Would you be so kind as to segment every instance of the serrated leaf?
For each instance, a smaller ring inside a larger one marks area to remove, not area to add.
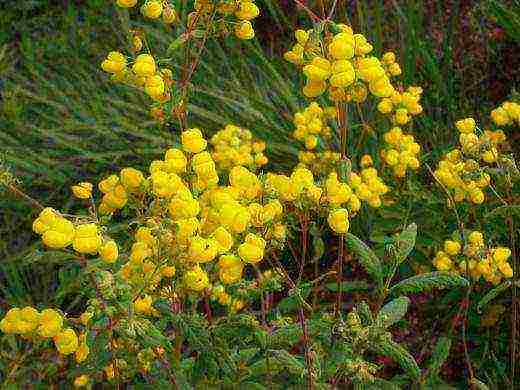
[[[346,233],[345,240],[348,248],[356,254],[361,264],[367,272],[378,284],[380,286],[382,285],[383,275],[383,269],[382,264],[380,260],[377,256],[364,242],[354,235],[350,233]]]
[[[511,287],[512,285],[511,281],[509,280],[508,280],[495,287],[486,293],[486,295],[478,302],[477,307],[477,311],[480,313],[483,307],[485,306],[491,301],[504,291]]]
[[[369,290],[370,286],[366,282],[362,281],[345,281],[341,283],[340,282],[341,287],[341,291],[345,293],[356,291],[364,291]],[[339,291],[338,284],[337,282],[330,282],[332,283],[328,283],[324,286],[330,291],[335,292]]]
[[[396,256],[396,260],[398,264],[402,263],[409,255],[415,246],[417,235],[417,225],[414,223],[412,223],[401,232],[397,238],[396,243],[397,249]]]
[[[434,289],[440,289],[460,287],[466,287],[470,284],[466,279],[459,275],[443,272],[433,272],[414,276],[404,280],[391,287],[390,293],[395,295],[405,293],[417,293],[426,291],[430,291]]]
[[[376,321],[382,324],[383,328],[387,328],[394,324],[400,320],[404,317],[408,309],[410,303],[410,299],[404,296],[402,296],[393,300],[382,307],[378,314]]]
[[[415,380],[419,379],[420,375],[420,369],[417,364],[415,360],[411,355],[405,348],[391,340],[388,340],[372,345],[372,349],[376,352],[384,356],[392,358],[405,372],[408,376]]]
[[[429,366],[429,376],[436,376],[449,355],[450,350],[452,342],[450,338],[444,336],[440,337],[434,349]]]

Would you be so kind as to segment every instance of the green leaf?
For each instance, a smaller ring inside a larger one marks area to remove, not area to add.
[[[429,376],[436,376],[449,355],[450,350],[452,342],[450,338],[443,336],[439,338],[439,339],[432,354],[428,372]]]
[[[357,255],[359,259],[361,264],[370,276],[377,282],[380,287],[383,283],[383,269],[381,261],[373,251],[362,241],[357,237],[350,233],[346,233],[345,239],[347,247]]]
[[[469,286],[469,282],[461,276],[454,274],[443,272],[433,272],[419,275],[408,278],[396,284],[390,289],[390,293],[394,295],[405,293],[417,293],[426,291],[430,291],[434,289],[440,289],[461,287],[465,287]]]
[[[345,293],[356,291],[364,291],[369,290],[370,286],[364,281],[345,281],[341,283],[341,291]],[[333,292],[335,292],[339,291],[337,282],[326,283],[325,287],[329,290]]]
[[[488,291],[484,297],[478,302],[477,307],[477,311],[480,313],[483,307],[485,306],[491,301],[504,291],[508,289],[512,286],[512,284],[510,280],[508,280]]]
[[[383,328],[387,328],[394,324],[400,320],[404,317],[408,309],[410,303],[410,299],[404,296],[402,296],[393,300],[382,307],[377,317],[376,321],[382,324]]]
[[[396,241],[397,250],[396,255],[396,260],[398,264],[402,263],[409,255],[414,248],[417,236],[417,225],[414,223],[412,223],[401,232],[397,238]]]
[[[410,377],[415,380],[419,379],[420,375],[420,369],[417,364],[415,360],[411,355],[405,348],[391,340],[387,340],[378,343],[371,346],[375,352],[388,357],[392,358],[406,373]]]
[[[278,307],[279,310],[286,313],[294,311],[304,304],[304,300],[308,297],[312,289],[312,283],[307,283],[293,289],[289,293],[290,295],[279,302]]]

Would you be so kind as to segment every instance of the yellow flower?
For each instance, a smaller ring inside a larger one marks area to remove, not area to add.
[[[457,241],[446,240],[444,244],[444,248],[445,252],[449,255],[454,256],[460,253],[461,249],[461,244]]]
[[[73,247],[77,252],[87,254],[96,254],[101,246],[102,244],[102,240],[98,230],[98,226],[93,223],[86,224],[80,225],[76,228],[76,233],[73,242]]]
[[[160,17],[163,11],[163,7],[161,2],[156,0],[148,0],[141,8],[141,13],[146,17],[152,19],[156,19]]]
[[[10,309],[6,315],[0,323],[0,330],[6,333],[14,333],[25,334],[33,332],[39,324],[40,317],[40,313],[35,309],[31,307],[26,307],[21,310],[17,308]]]
[[[224,255],[219,258],[218,264],[219,274],[219,278],[223,284],[231,284],[237,282],[242,278],[242,274],[244,266],[243,262],[237,257],[233,255]]]
[[[63,323],[63,318],[59,313],[52,309],[44,309],[41,313],[38,327],[37,332],[42,337],[53,337],[57,335],[61,330]]]
[[[206,149],[207,143],[203,136],[201,131],[197,128],[193,128],[185,131],[182,133],[181,138],[182,145],[185,151],[192,153],[199,153]]]
[[[187,163],[187,159],[183,152],[179,149],[173,148],[166,151],[165,157],[165,161],[168,172],[176,173],[179,174],[184,172],[186,168]]]
[[[216,256],[218,252],[218,244],[215,240],[211,239],[207,239],[197,236],[191,238],[189,245],[188,254],[191,261],[199,263],[205,263],[213,260]]]
[[[135,74],[140,77],[144,77],[153,76],[156,71],[156,67],[154,58],[148,54],[141,54],[137,57],[132,69]]]
[[[118,247],[115,241],[113,240],[109,240],[103,244],[99,250],[99,252],[101,259],[105,262],[109,264],[113,263],[117,260],[118,256]]]
[[[126,58],[121,53],[116,51],[111,51],[108,55],[106,59],[102,62],[101,67],[105,72],[111,73],[115,74],[121,72],[125,69],[126,65]]]
[[[352,84],[355,80],[355,71],[353,66],[350,61],[346,60],[338,60],[332,64],[332,75],[330,78],[330,84],[335,87],[343,88],[348,86]]]
[[[255,34],[251,23],[247,20],[243,20],[236,26],[235,31],[235,35],[240,39],[248,40],[253,38]]]
[[[470,244],[476,247],[482,247],[484,246],[483,235],[481,232],[477,231],[474,231],[470,233],[468,237],[468,240]]]
[[[511,255],[511,251],[509,248],[503,247],[498,247],[493,250],[493,257],[495,261],[499,263],[501,262],[505,262]]]
[[[74,387],[86,387],[89,381],[89,376],[85,374],[84,374],[75,378],[74,383]],[[119,1],[121,0],[117,0]]]
[[[322,57],[316,57],[312,60],[311,64],[307,65],[303,68],[303,72],[310,82],[322,82],[329,78],[331,71],[331,66],[330,62],[326,59]],[[341,63],[344,64],[350,64],[347,60]]]
[[[143,174],[139,170],[132,168],[123,168],[120,173],[120,179],[121,183],[126,190],[131,193],[137,191],[141,185],[144,180]]]
[[[305,85],[303,89],[303,93],[306,97],[311,98],[317,97],[318,96],[322,94],[326,90],[327,86],[326,82],[322,81],[308,81],[306,85]]]
[[[43,243],[49,247],[55,249],[60,249],[64,248],[72,243],[75,234],[75,230],[74,226],[71,222],[60,216],[57,216],[53,222],[43,234],[42,239]]]
[[[137,4],[137,0],[117,0],[116,2],[118,6],[125,8],[129,8],[133,7]]]
[[[76,334],[72,328],[67,328],[54,337],[54,342],[57,349],[59,353],[63,355],[67,355],[75,352],[78,348],[78,338]]]
[[[462,133],[472,133],[475,131],[476,125],[475,120],[472,118],[467,118],[457,121],[455,124],[457,129]]]
[[[134,308],[136,312],[144,314],[150,314],[152,310],[152,305],[153,301],[151,296],[150,296],[146,294],[141,298],[142,297],[137,298],[134,302]]]
[[[253,233],[249,233],[245,238],[245,242],[238,247],[238,253],[244,262],[253,264],[257,263],[263,259],[265,246],[266,245],[265,240],[261,237]]]
[[[329,213],[328,220],[329,225],[333,231],[339,234],[343,234],[347,233],[349,228],[348,211],[345,209],[340,208],[333,211]]]
[[[347,59],[351,59],[354,55],[354,51],[355,43],[353,35],[348,33],[343,32],[334,36],[333,41],[329,44],[328,49],[330,55],[335,59],[340,60]]]
[[[223,226],[219,227],[213,232],[212,237],[218,244],[218,252],[221,253],[225,253],[229,251],[233,245],[234,241],[232,236]]]
[[[0,322],[0,330],[5,333],[18,333],[17,327],[17,323],[20,317],[20,315],[21,309],[17,308],[12,308],[7,312],[5,316]]]
[[[239,19],[247,20],[251,20],[255,18],[259,15],[259,8],[251,1],[247,1],[241,0],[238,9],[235,13],[235,16]]]
[[[183,279],[183,282],[186,288],[193,291],[199,292],[209,287],[209,279],[207,273],[198,265],[185,272]]]
[[[364,167],[369,167],[373,165],[373,161],[371,156],[367,154],[362,156],[360,162],[361,167],[366,168]]]
[[[77,363],[81,363],[86,360],[89,354],[90,350],[88,346],[85,342],[82,342],[78,347],[76,351],[75,352],[75,359]]]
[[[93,187],[92,183],[86,182],[81,182],[71,187],[72,190],[74,195],[75,196],[80,199],[89,199],[91,196]]]
[[[497,266],[502,274],[507,278],[511,278],[513,275],[513,270],[511,266],[508,262],[504,261],[503,262],[499,262],[498,261]]]
[[[145,91],[148,95],[154,99],[156,99],[162,95],[165,91],[165,85],[163,80],[161,76],[159,75],[154,75],[147,78],[145,84]]]
[[[300,45],[305,45],[307,42],[309,38],[309,34],[307,31],[300,29],[299,29],[295,31],[295,34],[294,34],[297,41]]]

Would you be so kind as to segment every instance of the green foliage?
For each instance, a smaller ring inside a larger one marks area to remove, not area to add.
[[[408,311],[408,307],[410,304],[409,298],[403,296],[395,299],[383,306],[379,312],[376,321],[382,325],[385,329],[391,326],[402,319]]]
[[[393,286],[390,290],[393,295],[404,293],[417,293],[426,291],[430,291],[434,289],[449,289],[459,287],[465,287],[469,286],[469,282],[464,278],[456,274],[439,272],[432,272],[429,273],[413,276],[398,283]]]
[[[345,241],[348,248],[357,255],[359,261],[368,274],[374,279],[378,286],[382,286],[383,274],[383,269],[381,261],[375,253],[362,241],[357,237],[351,233],[347,233],[345,237]]]

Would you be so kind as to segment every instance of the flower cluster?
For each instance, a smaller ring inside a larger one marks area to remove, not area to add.
[[[335,34],[326,34],[323,38],[321,32],[313,31],[296,30],[295,35],[297,42],[291,50],[285,54],[285,59],[302,67],[303,72],[308,80],[302,92],[309,98],[316,98],[328,90],[331,100],[338,102],[354,101],[361,102],[365,100],[369,90],[374,96],[382,98],[390,97],[394,91],[387,73],[387,69],[392,69],[397,73],[396,67],[392,66],[390,54],[386,57],[387,61],[381,62],[377,57],[367,55],[374,49],[362,34],[354,34],[351,28],[345,25],[334,25]]]
[[[494,123],[498,126],[503,126],[512,125],[516,123],[516,125],[520,126],[520,104],[513,102],[504,102],[501,106],[495,109],[491,113],[491,118]]]
[[[466,245],[463,242],[458,234],[453,234],[453,240],[445,240],[443,250],[438,251],[433,262],[434,266],[440,271],[453,272],[460,274],[465,274],[468,270],[470,276],[476,280],[480,279],[481,275],[487,281],[496,285],[504,278],[511,278],[513,274],[512,266],[507,262],[511,254],[510,248],[502,247],[489,247],[485,245],[483,234],[478,231],[474,231],[468,234]]]
[[[422,94],[422,88],[418,87],[410,87],[404,92],[400,92],[396,90],[388,97],[381,99],[377,107],[380,113],[391,116],[392,121],[395,125],[400,126],[407,124],[411,119],[411,117],[416,116],[422,113],[423,109],[420,103],[420,99]]]
[[[232,27],[235,35],[240,39],[248,40],[253,38],[255,34],[251,21],[260,15],[260,11],[257,5],[251,0],[224,1],[204,0],[195,0],[195,10],[203,14],[200,23],[207,23],[215,12],[228,23],[222,26],[221,25],[222,33],[226,33],[228,27]]]
[[[327,120],[335,119],[337,115],[337,111],[335,107],[328,107],[324,109],[316,102],[313,102],[303,110],[295,114],[293,122],[296,128],[293,133],[293,137],[304,144],[306,149],[313,150],[318,146],[319,138],[324,143],[331,138],[332,132],[331,128],[327,124]]]
[[[265,142],[253,138],[252,133],[247,129],[232,125],[228,125],[220,130],[212,136],[210,142],[213,147],[211,154],[213,159],[217,165],[218,169],[227,171],[236,166],[244,166],[253,171],[258,167],[264,166],[269,161],[264,153],[266,146]]]
[[[484,189],[490,185],[490,176],[485,171],[486,164],[494,163],[498,161],[500,156],[499,147],[506,139],[502,131],[492,131],[486,130],[479,136],[476,132],[476,124],[473,118],[466,118],[456,122],[456,126],[460,133],[459,140],[461,147],[453,150],[446,154],[439,163],[435,173],[436,178],[451,192],[455,201],[459,202],[466,199],[476,204],[482,204],[485,198]]]
[[[420,150],[420,146],[414,139],[413,135],[403,133],[401,127],[394,127],[391,130],[384,134],[385,147],[381,150],[380,155],[387,165],[390,166],[394,175],[399,178],[404,177],[408,168],[415,170],[419,169],[420,163],[418,157]]]
[[[161,18],[164,23],[169,24],[174,23],[178,18],[174,6],[167,1],[161,0],[146,0],[142,5],[140,9],[142,15],[147,18],[152,20],[156,20]],[[116,4],[120,7],[125,8],[131,8],[136,6],[139,0],[116,0]]]
[[[84,361],[90,350],[86,344],[84,335],[78,337],[75,331],[71,328],[64,328],[64,319],[60,313],[52,309],[45,309],[40,312],[34,308],[29,306],[22,309],[16,307],[9,310],[0,322],[0,330],[5,333],[22,335],[27,338],[52,339],[58,352],[63,355],[68,355],[76,352],[76,360],[79,362]]]
[[[174,83],[172,70],[165,68],[158,68],[156,59],[152,55],[145,53],[137,55],[133,63],[128,63],[126,58],[122,53],[112,50],[101,64],[101,68],[106,72],[112,74],[112,80],[115,82],[125,84],[142,90],[157,103],[164,103],[170,100],[170,88]],[[132,65],[130,70],[129,65]]]

